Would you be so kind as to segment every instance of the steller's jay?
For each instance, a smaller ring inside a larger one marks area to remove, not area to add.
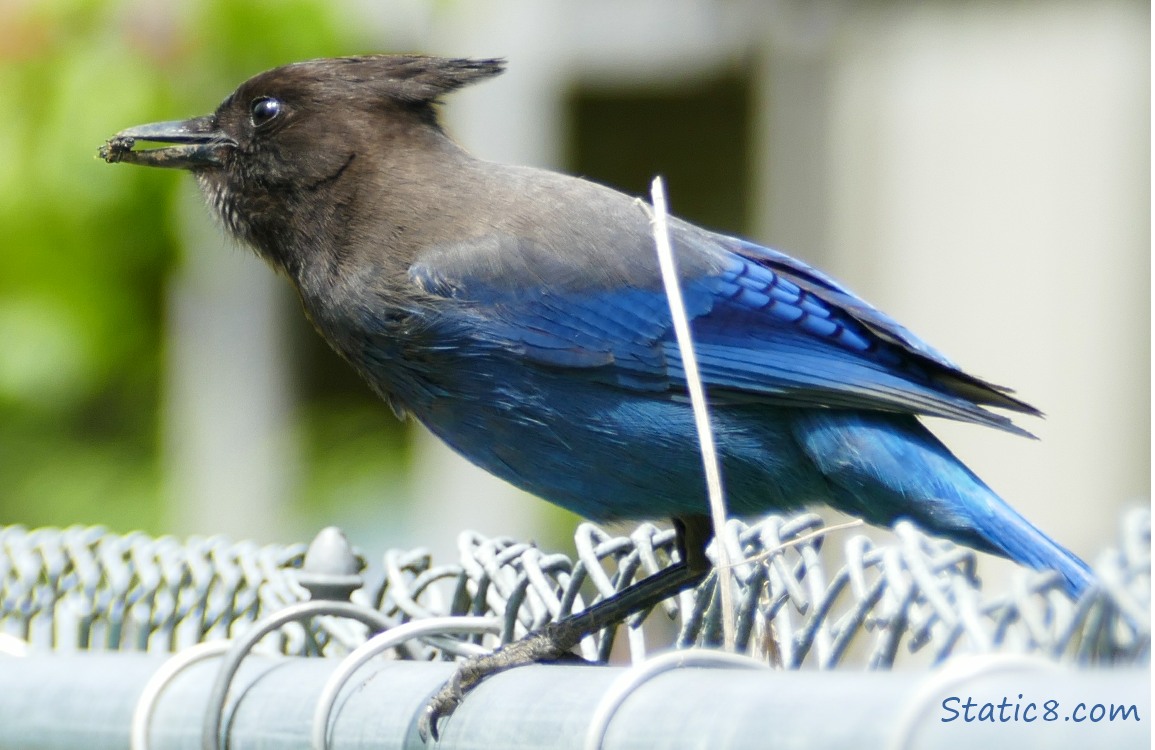
[[[316,329],[399,415],[410,414],[470,461],[521,488],[594,520],[670,517],[677,521],[683,562],[635,585],[617,604],[611,599],[504,650],[504,655],[461,672],[428,720],[449,709],[481,673],[568,650],[584,635],[700,580],[708,567],[702,550],[709,533],[703,471],[685,381],[659,273],[648,210],[630,197],[588,181],[537,169],[484,162],[463,151],[440,128],[435,107],[442,94],[502,72],[503,61],[401,56],[366,56],[303,62],[267,71],[245,82],[209,116],[125,129],[101,150],[105,160],[190,169],[224,226],[292,280]],[[1028,434],[988,406],[1033,415],[1040,413],[1002,388],[966,373],[914,334],[822,272],[778,251],[673,219],[670,230],[724,474],[728,510],[739,517],[823,503],[882,526],[907,518],[928,531],[1036,568],[1057,570],[1075,595],[1092,580],[1086,565],[1009,507],[918,422],[917,415],[944,417]],[[137,140],[169,144],[150,150],[133,150]]]

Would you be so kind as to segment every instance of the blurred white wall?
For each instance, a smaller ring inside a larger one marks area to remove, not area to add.
[[[961,457],[1017,508],[1077,551],[1091,555],[1113,537],[1121,505],[1148,501],[1150,459],[1150,351],[1149,24],[1145,5],[1119,2],[941,3],[874,5],[846,16],[834,50],[829,141],[831,269],[973,373],[1010,386],[1047,414],[1046,420],[1018,420],[1042,439],[1033,442],[969,426],[941,423],[931,425]]]

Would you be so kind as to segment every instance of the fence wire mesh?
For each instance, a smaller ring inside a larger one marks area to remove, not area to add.
[[[120,535],[98,528],[36,529],[0,526],[0,635],[0,649],[176,651],[202,641],[237,636],[259,619],[318,593],[317,579],[343,581],[334,595],[374,609],[396,624],[440,616],[489,615],[503,622],[500,635],[429,638],[397,650],[398,658],[437,659],[459,655],[459,637],[492,648],[575,611],[669,565],[674,556],[674,532],[643,523],[628,536],[615,536],[588,522],[576,531],[576,560],[513,540],[462,533],[457,562],[434,562],[424,550],[388,550],[364,578],[353,575],[360,565],[342,550],[316,553],[330,565],[307,564],[306,544],[258,546],[219,538],[152,538],[139,533]],[[880,545],[861,535],[825,534],[818,515],[770,516],[752,524],[732,520],[724,534],[732,559],[742,561],[730,570],[736,594],[739,650],[786,668],[831,668],[846,664],[885,670],[912,654],[936,663],[954,654],[1012,652],[1090,664],[1147,663],[1150,643],[1150,512],[1142,508],[1123,517],[1118,543],[1093,562],[1099,583],[1076,602],[1067,597],[1056,574],[1020,570],[1003,590],[985,590],[975,575],[975,553],[900,524],[891,543]],[[639,662],[652,649],[720,644],[721,626],[716,570],[701,586],[670,601],[644,625],[640,615],[622,626],[628,657]],[[286,626],[262,640],[260,650],[290,654],[345,654],[365,640],[367,627],[341,618],[320,617]],[[609,658],[619,628],[588,637],[581,647],[586,659]],[[844,539],[841,549],[822,551]]]

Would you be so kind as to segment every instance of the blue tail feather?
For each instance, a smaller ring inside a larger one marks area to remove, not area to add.
[[[1069,593],[1078,596],[1093,579],[1088,565],[1054,541],[1010,507],[912,416],[861,412],[809,411],[799,414],[795,426],[796,439],[829,482],[835,495],[830,504],[879,525],[890,525],[905,518],[928,530],[969,546],[1002,556],[1036,569],[1057,571],[1063,576]]]

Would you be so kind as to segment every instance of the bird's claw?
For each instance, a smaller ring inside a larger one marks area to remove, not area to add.
[[[424,710],[418,722],[418,730],[423,742],[439,739],[439,723],[454,712],[469,692],[487,678],[502,671],[543,661],[562,659],[576,643],[577,634],[570,632],[563,621],[546,626],[543,630],[535,632],[518,641],[506,645],[489,654],[473,657],[461,663],[453,675],[434,696]]]
[[[439,723],[442,718],[446,718],[454,712],[463,699],[465,694],[461,685],[461,670],[459,669],[433,697],[420,716],[418,724],[418,732],[423,742],[428,743],[431,739],[436,742],[439,738]]]

